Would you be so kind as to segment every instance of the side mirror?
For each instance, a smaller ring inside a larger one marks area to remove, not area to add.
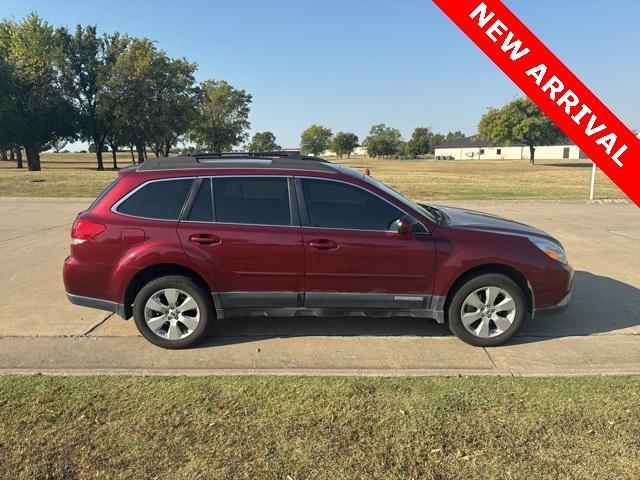
[[[399,234],[404,235],[410,234],[415,231],[418,224],[417,220],[411,216],[405,215],[399,219],[397,224],[398,226],[397,230]]]

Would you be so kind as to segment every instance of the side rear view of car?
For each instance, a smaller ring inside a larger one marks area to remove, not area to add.
[[[73,224],[70,256],[64,262],[64,283],[70,302],[114,312],[126,319],[133,317],[140,333],[152,343],[167,348],[186,348],[202,339],[215,319],[240,315],[369,315],[425,317],[447,324],[458,337],[475,346],[494,346],[509,340],[536,311],[564,309],[570,299],[573,274],[559,241],[535,228],[477,212],[417,204],[361,172],[310,157],[270,154],[210,155],[153,159],[120,171],[119,176]]]

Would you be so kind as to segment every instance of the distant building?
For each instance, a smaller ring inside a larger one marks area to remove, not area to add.
[[[476,137],[467,137],[435,146],[435,159],[442,160],[485,159],[485,160],[508,159],[530,159],[530,150],[528,146],[523,144],[517,144],[506,146],[500,146],[487,141],[481,140]],[[558,144],[560,145],[542,146],[536,146],[535,153],[535,158],[541,160],[548,160],[571,159],[575,160],[588,158],[579,147],[573,144]]]
[[[358,157],[367,156],[367,148],[362,146],[357,146],[350,155],[353,156]],[[322,157],[326,157],[337,156],[335,152],[331,150],[327,150],[320,155]]]
[[[281,151],[287,153],[294,155],[298,155],[301,153],[300,148],[284,147],[286,148],[282,148]]]

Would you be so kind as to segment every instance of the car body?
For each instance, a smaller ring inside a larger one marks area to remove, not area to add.
[[[476,345],[493,346],[509,339],[526,319],[539,311],[561,309],[570,302],[573,274],[559,241],[538,229],[490,215],[459,209],[415,204],[369,176],[349,168],[310,157],[281,154],[248,154],[158,158],[121,170],[118,177],[74,223],[70,256],[65,260],[63,276],[67,295],[71,303],[112,311],[127,319],[134,316],[141,332],[154,343],[171,349],[190,345],[205,334],[201,322],[236,315],[338,315],[355,314],[426,317],[448,324],[463,340]],[[202,300],[182,324],[178,304],[193,304],[195,291]],[[491,302],[515,307],[507,314],[492,307]],[[456,332],[466,314],[467,321],[479,315],[469,327]],[[144,289],[157,280],[165,290],[153,292]],[[461,291],[478,286],[457,304]],[[178,279],[185,288],[172,288]]]

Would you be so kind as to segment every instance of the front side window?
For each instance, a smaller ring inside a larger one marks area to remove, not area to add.
[[[343,183],[330,181],[320,180],[303,179],[302,183],[310,226],[314,227],[358,230],[387,231],[392,229],[395,222],[405,214],[400,210],[379,197],[360,188]]]
[[[120,213],[127,215],[152,219],[169,220],[178,220],[179,216],[192,184],[193,179],[174,179],[170,180],[153,181],[144,185],[119,204],[116,210]]]
[[[291,226],[291,221],[288,182],[287,178],[278,178],[258,177],[254,178],[218,177],[213,182],[215,221],[222,223],[280,226]]]

